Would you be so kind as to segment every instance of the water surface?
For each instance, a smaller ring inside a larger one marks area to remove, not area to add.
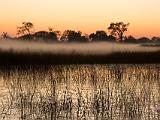
[[[137,65],[118,65],[114,64],[112,65],[67,65],[45,66],[8,66],[0,68],[0,101],[0,119],[9,120],[79,120],[160,120],[160,65],[149,64]]]

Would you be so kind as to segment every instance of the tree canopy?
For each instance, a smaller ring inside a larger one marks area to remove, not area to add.
[[[104,41],[108,39],[107,33],[106,32],[101,30],[102,31],[96,31],[96,33],[93,33],[89,35],[89,38],[93,41]]]
[[[126,32],[128,28],[129,24],[130,23],[125,24],[124,22],[118,22],[114,23],[112,22],[108,28],[108,30],[112,33],[110,34],[116,37],[118,37],[119,41],[120,41],[122,42],[123,40],[124,35],[123,37],[124,33],[125,32]]]
[[[31,34],[34,27],[33,23],[29,22],[22,22],[22,26],[18,27],[17,28],[17,32],[18,36],[19,34],[26,35],[30,35]]]
[[[67,30],[65,30],[62,35],[61,37],[61,41],[65,41],[74,42],[85,42],[89,40],[84,36],[83,36],[81,31]]]
[[[10,38],[10,37],[7,32],[3,32],[1,35],[1,38],[5,39]]]
[[[90,35],[80,32],[82,31],[69,30],[65,30],[61,35],[61,32],[57,30],[55,30],[51,27],[48,27],[48,31],[40,31],[34,32],[34,26],[32,22],[22,22],[22,25],[18,27],[17,28],[17,35],[20,35],[16,37],[11,37],[7,32],[3,32],[0,37],[2,39],[8,38],[11,39],[37,40],[45,41],[64,42],[94,42],[105,41],[116,42],[116,40],[122,42],[122,41],[125,43],[138,43],[142,44],[147,43],[159,44],[160,42],[160,37],[153,37],[152,39],[145,37],[137,38],[137,39],[130,35],[131,36],[125,36],[124,34],[128,29],[129,23],[119,22],[112,22],[108,28],[108,29],[110,33],[109,36],[106,31],[102,30],[98,30],[94,33],[88,34]]]

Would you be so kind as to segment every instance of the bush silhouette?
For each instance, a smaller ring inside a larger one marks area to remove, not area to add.
[[[82,32],[78,31],[78,32],[71,30],[65,30],[62,35],[61,37],[61,41],[75,42],[86,42],[89,40],[84,36],[82,34]]]

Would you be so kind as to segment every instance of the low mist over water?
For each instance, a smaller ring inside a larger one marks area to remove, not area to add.
[[[108,42],[101,42],[83,43],[49,43],[33,41],[15,40],[9,40],[4,39],[6,40],[0,40],[0,49],[3,50],[10,50],[18,52],[42,52],[47,52],[65,54],[70,54],[74,53],[83,54],[107,54],[115,52],[147,52],[156,51],[160,50],[160,48],[158,47],[143,47],[137,44],[124,44]]]

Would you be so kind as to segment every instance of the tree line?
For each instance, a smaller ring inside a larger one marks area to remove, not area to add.
[[[49,26],[48,31],[39,31],[35,32],[34,28],[34,24],[30,22],[22,22],[22,25],[18,27],[17,28],[17,33],[18,37],[13,38],[9,36],[10,35],[6,32],[4,32],[1,34],[1,38],[5,39],[6,38],[14,39],[33,40],[38,40],[52,42],[95,42],[102,41],[115,42],[134,43],[160,43],[160,37],[154,37],[151,39],[150,39],[146,37],[142,37],[138,39],[132,36],[125,36],[124,34],[128,29],[129,23],[119,22],[113,22],[109,25],[108,30],[110,34],[108,35],[106,31],[102,30],[97,31],[94,33],[89,34],[91,35],[84,34],[80,31],[70,30],[65,30],[62,34],[60,31],[56,31],[52,28],[50,27]]]

